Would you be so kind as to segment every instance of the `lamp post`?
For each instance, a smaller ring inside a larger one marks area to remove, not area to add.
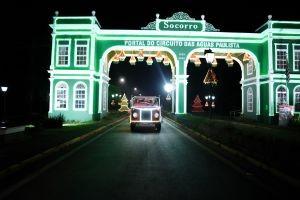
[[[138,91],[137,87],[134,87],[133,90],[133,96],[137,95]]]
[[[215,61],[215,56],[211,49],[209,49],[204,51],[206,61],[209,66],[208,67],[209,69],[204,81],[205,84],[209,84],[209,95],[205,96],[206,101],[205,106],[208,107],[209,107],[209,113],[210,120],[212,117],[212,110],[215,106],[215,101],[214,103],[215,97],[212,90],[213,84],[216,84],[217,82],[215,75],[213,72],[212,67],[213,65],[216,66]]]
[[[121,86],[122,93],[126,93],[125,88],[124,90],[125,79],[126,78],[122,77],[119,79],[119,84],[120,82]]]
[[[212,117],[212,109],[215,108],[215,104],[214,99],[215,101],[215,96],[213,95],[206,95],[205,98],[206,100],[205,107],[209,107],[209,116],[211,120]]]
[[[0,127],[2,129],[6,129],[6,93],[8,89],[9,88],[5,86],[1,86],[1,90],[3,94],[3,106],[2,104],[3,108],[2,111],[3,111],[2,115],[2,119]]]

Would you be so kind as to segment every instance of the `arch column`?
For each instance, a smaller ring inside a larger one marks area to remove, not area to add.
[[[99,78],[99,83],[98,106],[98,114],[99,112],[102,116],[101,117],[107,113],[108,111],[108,91],[110,78],[109,78],[107,70],[108,64],[106,60],[100,59],[99,64],[100,73]]]
[[[175,75],[176,81],[175,79],[176,93],[176,109],[175,114],[186,114],[187,110],[187,81],[188,75]]]

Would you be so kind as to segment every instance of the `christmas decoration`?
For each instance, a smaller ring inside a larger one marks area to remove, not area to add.
[[[189,59],[190,62],[194,63],[195,62],[197,58],[195,54],[193,53]]]
[[[201,99],[200,100],[199,95],[197,95],[193,102],[192,108],[192,112],[203,112],[202,106],[203,107]]]
[[[112,62],[115,64],[118,64],[119,62],[119,54],[116,53],[113,58]]]
[[[140,62],[144,60],[143,50],[141,49],[139,52],[138,56],[137,57],[138,61]]]
[[[200,67],[201,63],[201,62],[200,58],[196,58],[196,61],[195,59],[194,63],[196,67]]]
[[[167,66],[170,64],[170,61],[168,57],[165,57],[163,61],[163,64]]]
[[[170,101],[171,99],[171,97],[169,93],[168,94],[166,98],[167,101]]]
[[[115,106],[115,100],[112,100],[111,103],[112,106]]]
[[[121,103],[118,104],[121,106],[119,110],[121,112],[127,112],[129,110],[128,105],[128,98],[127,100],[126,96],[124,92],[122,99],[121,97]]]
[[[136,58],[133,56],[132,55],[129,61],[129,62],[131,65],[135,65],[136,63]]]
[[[251,58],[249,54],[247,53],[245,53],[243,58],[243,62],[249,62]]]
[[[151,56],[149,56],[146,61],[147,65],[152,65],[153,64],[153,60],[152,60]]]
[[[212,63],[212,67],[217,67],[217,61],[215,57]]]
[[[119,59],[120,61],[124,61],[126,57],[124,50],[122,50],[119,55]]]
[[[212,69],[209,69],[207,73],[203,82],[205,84],[217,84],[217,80],[216,75],[213,71]]]
[[[157,62],[161,62],[163,59],[163,58],[160,51],[158,51],[156,55],[156,57],[155,57]]]
[[[227,55],[225,59],[225,60],[230,68],[231,67],[233,66],[233,59],[231,53],[227,53]]]

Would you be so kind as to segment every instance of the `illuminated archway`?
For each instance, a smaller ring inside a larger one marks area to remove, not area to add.
[[[276,115],[276,87],[284,83],[291,92],[300,83],[299,66],[290,66],[290,81],[286,83],[284,71],[279,65],[281,60],[285,59],[294,65],[298,65],[295,60],[300,44],[300,22],[278,21],[270,19],[253,33],[244,33],[222,32],[206,21],[204,14],[199,21],[182,12],[178,12],[164,19],[157,14],[155,20],[139,30],[110,30],[102,28],[93,11],[92,16],[65,17],[57,15],[53,17],[52,31],[52,41],[51,62],[49,71],[50,79],[49,116],[64,115],[66,119],[84,121],[94,119],[100,119],[107,111],[107,95],[107,87],[109,79],[109,67],[115,54],[124,51],[129,55],[138,53],[141,48],[149,56],[158,51],[164,52],[170,60],[172,71],[172,79],[175,86],[174,98],[176,101],[175,114],[185,114],[187,110],[187,69],[188,59],[195,53],[202,57],[205,49],[212,49],[218,59],[227,58],[227,54],[231,52],[231,58],[241,65],[242,75],[241,81],[242,87],[242,106],[243,114],[247,117],[272,121]],[[79,81],[83,82],[87,87],[86,94],[87,109],[82,111],[74,110],[73,102],[74,84]],[[69,86],[67,103],[65,110],[56,109],[55,102],[55,85],[62,80]],[[246,91],[250,86],[253,91],[254,107],[253,113],[245,112]],[[246,63],[243,57],[247,54],[252,59],[250,63]],[[292,97],[288,103],[292,105]],[[283,56],[281,52],[287,52]]]

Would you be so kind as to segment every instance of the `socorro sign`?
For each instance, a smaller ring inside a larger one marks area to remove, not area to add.
[[[203,31],[204,26],[203,25],[201,21],[176,21],[164,20],[160,20],[159,23],[158,28],[159,26],[159,30],[170,31]]]

